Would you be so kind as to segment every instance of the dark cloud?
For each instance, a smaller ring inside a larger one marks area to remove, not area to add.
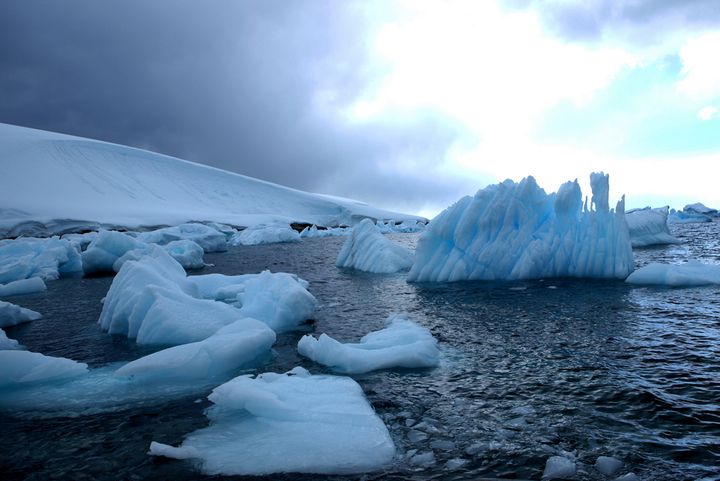
[[[362,124],[348,122],[339,112],[375,82],[384,67],[368,58],[369,35],[384,16],[383,10],[368,2],[300,1],[221,1],[71,0],[67,1],[5,0],[0,5],[0,121],[136,146],[208,164],[306,190],[356,196],[370,202],[411,207],[408,198],[442,202],[469,188],[455,185],[453,176],[431,179],[423,177],[427,167],[439,163],[448,147],[462,134],[462,128],[435,112],[419,112],[415,115]],[[387,168],[399,161],[425,170]]]
[[[686,31],[720,26],[720,3],[716,0],[623,0],[617,1],[595,0],[568,0],[544,2],[525,0],[502,0],[508,8],[536,8],[547,29],[565,40],[589,42],[612,39],[650,45],[662,42],[665,37],[677,31]]]

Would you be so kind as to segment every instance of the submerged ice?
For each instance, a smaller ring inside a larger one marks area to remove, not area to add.
[[[413,253],[408,249],[394,243],[385,237],[371,220],[365,219],[353,227],[351,235],[346,241],[337,257],[336,264],[339,267],[353,268],[358,270],[375,273],[392,273],[411,268],[413,261]]]
[[[240,376],[214,389],[209,398],[215,405],[206,412],[210,422],[209,426],[189,434],[178,448],[154,441],[150,446],[150,454],[197,461],[206,474],[241,475],[262,475],[285,472],[340,474],[358,473],[379,469],[391,462],[395,453],[395,447],[387,429],[368,403],[360,386],[351,378],[311,374],[301,368],[296,368],[287,374],[265,373],[255,377],[248,375]]]
[[[564,183],[556,193],[547,195],[530,176],[517,183],[510,180],[480,190],[473,197],[465,196],[433,220],[419,239],[415,255],[415,262],[408,276],[409,281],[449,282],[467,280],[509,280],[551,277],[583,277],[624,279],[633,270],[633,257],[627,224],[624,213],[624,200],[620,201],[613,212],[608,205],[609,184],[607,175],[595,172],[591,177],[592,196],[591,207],[582,204],[582,194],[577,181]]]
[[[402,314],[388,317],[386,323],[387,327],[381,330],[372,332],[362,337],[359,343],[343,344],[325,334],[316,339],[311,335],[304,336],[298,343],[298,353],[341,373],[363,373],[379,369],[400,368],[425,368],[438,366],[439,360],[439,351],[437,347],[437,341],[428,330],[412,321]]]

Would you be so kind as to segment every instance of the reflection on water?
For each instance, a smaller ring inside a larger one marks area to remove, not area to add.
[[[476,479],[480,477],[539,479],[547,457],[564,451],[578,457],[578,479],[606,479],[592,467],[598,455],[616,456],[644,480],[716,478],[720,452],[720,288],[672,289],[631,287],[617,281],[547,280],[510,283],[406,284],[403,275],[380,276],[336,269],[333,264],[344,238],[308,239],[303,244],[241,247],[205,258],[216,265],[200,272],[249,273],[264,270],[295,272],[307,280],[320,305],[314,322],[303,331],[280,335],[273,360],[260,370],[286,371],[299,364],[316,373],[326,370],[298,356],[294,346],[304,332],[326,333],[342,341],[354,341],[369,331],[381,328],[387,315],[402,311],[432,330],[443,348],[442,366],[434,370],[372,373],[356,377],[391,432],[399,450],[398,462],[386,472],[369,475],[366,479]],[[183,399],[116,412],[41,420],[2,416],[3,438],[0,466],[6,479],[46,479],[53,477],[83,479],[203,478],[185,462],[147,457],[146,453],[151,439],[177,445],[185,434],[206,425],[207,390]],[[95,366],[137,358],[151,350],[100,332],[96,321],[111,278],[49,282],[49,291],[17,299],[23,306],[42,312],[45,319],[7,330],[31,350],[72,358]],[[672,226],[683,245],[636,250],[637,265],[653,261],[680,262],[692,257],[720,264],[719,224]],[[396,240],[412,246],[417,236],[397,235]],[[272,479],[319,479],[315,476],[287,475]]]

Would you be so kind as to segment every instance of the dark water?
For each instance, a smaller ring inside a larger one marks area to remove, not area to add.
[[[397,463],[387,471],[351,478],[396,480],[505,478],[540,479],[547,457],[566,451],[577,456],[579,471],[575,479],[606,480],[592,466],[599,455],[614,456],[626,462],[621,473],[632,471],[645,480],[720,479],[720,287],[677,289],[631,287],[621,282],[562,279],[501,284],[463,283],[444,285],[406,284],[403,275],[380,276],[336,269],[333,262],[345,238],[308,239],[301,244],[241,247],[222,254],[206,255],[206,262],[217,264],[199,273],[250,274],[265,269],[294,272],[311,282],[310,289],[320,303],[311,332],[325,332],[342,341],[355,341],[367,332],[381,328],[387,315],[402,311],[429,328],[439,340],[443,353],[441,368],[422,371],[384,371],[355,377],[393,436],[399,452]],[[0,479],[205,479],[186,462],[146,456],[150,440],[178,444],[185,434],[205,426],[206,390],[184,398],[100,414],[40,419],[0,414]],[[11,299],[44,315],[44,319],[6,330],[30,350],[86,362],[94,366],[136,358],[151,351],[102,333],[95,323],[111,278],[51,281],[48,292]],[[637,264],[698,258],[705,262],[720,263],[720,223],[672,226],[683,245],[635,250]],[[300,364],[316,374],[326,370],[296,355],[295,344],[304,331],[280,335],[272,361],[257,370],[282,372]],[[423,468],[408,461],[414,452],[434,452],[435,463]],[[396,235],[393,239],[413,246],[416,235]],[[285,475],[271,479],[321,479],[317,476]],[[460,458],[466,463],[452,470],[447,461]]]

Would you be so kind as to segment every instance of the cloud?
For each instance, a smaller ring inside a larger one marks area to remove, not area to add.
[[[720,96],[720,66],[717,61],[720,50],[720,30],[692,37],[684,44],[680,51],[680,55],[682,62],[682,77],[677,86],[680,91],[693,97],[706,98],[712,98]]]
[[[0,121],[105,140],[145,148],[306,190],[354,196],[389,207],[406,203],[412,184],[424,188],[413,168],[439,162],[465,128],[442,112],[410,110],[403,115],[359,123],[348,120],[345,111],[381,75],[384,65],[376,62],[366,46],[377,28],[394,12],[379,2],[279,1],[208,2],[156,0],[93,2],[70,0],[66,2],[9,0],[0,4]],[[424,198],[444,201],[450,190],[457,189],[449,177],[442,187],[428,188]],[[382,166],[403,161],[407,168],[390,172]],[[385,185],[389,188],[380,196],[374,185]],[[359,171],[365,175],[361,182],[351,180]]]
[[[704,121],[720,118],[720,110],[713,106],[706,106],[698,111],[698,118]]]

